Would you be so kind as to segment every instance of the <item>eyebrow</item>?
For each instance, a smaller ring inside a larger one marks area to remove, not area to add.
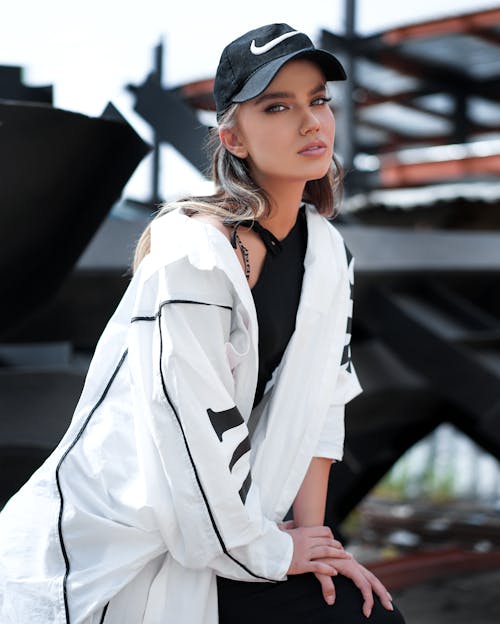
[[[294,93],[283,91],[277,91],[273,92],[265,93],[259,97],[258,96],[254,103],[256,106],[265,101],[277,99],[281,98],[286,99],[294,99],[295,97]],[[326,91],[326,83],[320,83],[307,93],[311,96],[321,92]]]

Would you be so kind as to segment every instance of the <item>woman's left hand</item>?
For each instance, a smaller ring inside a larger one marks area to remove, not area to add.
[[[383,606],[388,610],[393,611],[392,599],[389,593],[379,579],[371,572],[353,558],[352,559],[336,560],[333,564],[338,573],[350,578],[353,582],[360,590],[364,599],[363,608],[363,612],[366,617],[369,617],[373,608],[374,600],[373,593],[377,594]],[[333,580],[331,576],[320,574],[315,574],[321,585],[324,599],[329,604],[333,604],[335,600],[335,588]]]

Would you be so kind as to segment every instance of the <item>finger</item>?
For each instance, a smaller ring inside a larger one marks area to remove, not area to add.
[[[361,566],[362,569],[365,576],[370,583],[374,592],[376,593],[380,600],[383,606],[388,610],[393,611],[394,609],[391,596],[383,584],[372,572]]]
[[[328,575],[316,574],[316,576],[319,581],[321,585],[322,591],[323,596],[327,604],[333,605],[336,597],[334,584],[332,578]]]
[[[359,568],[354,571],[346,571],[342,573],[349,577],[361,592],[363,599],[363,612],[366,617],[369,617],[373,608],[374,601],[372,587],[370,583]]]
[[[311,540],[314,546],[329,546],[340,550],[344,550],[342,543],[337,540],[329,538],[311,538]]]
[[[333,540],[333,536],[332,532],[330,528],[325,526],[315,526],[313,527],[302,527],[301,529],[308,537],[312,537],[329,538]]]
[[[344,563],[350,563],[353,559],[351,554],[344,551],[335,551],[334,556],[318,557],[311,552],[311,560],[321,560],[335,567],[337,564]],[[350,574],[346,574],[350,579],[351,575]],[[340,573],[344,574],[343,568]]]
[[[374,602],[373,594],[371,586],[363,577],[363,581],[358,582],[354,581],[360,590],[362,594],[364,600],[363,607],[363,612],[366,617],[370,617],[373,608]]]
[[[289,521],[285,521],[278,523],[278,527],[282,530],[284,530],[296,528],[295,526],[295,522],[292,520],[287,520]]]
[[[352,555],[342,550],[325,546],[314,546],[311,550],[311,559],[352,559]]]
[[[338,573],[336,569],[330,564],[320,560],[316,561],[311,561],[306,565],[304,567],[304,571],[309,572],[316,574],[321,574],[331,576],[336,576]]]

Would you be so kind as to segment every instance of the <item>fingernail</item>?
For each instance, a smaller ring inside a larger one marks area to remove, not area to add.
[[[328,596],[326,600],[327,604],[332,605],[334,604],[334,597],[332,596]]]
[[[389,610],[393,611],[394,609],[393,605],[391,603],[388,608]]]

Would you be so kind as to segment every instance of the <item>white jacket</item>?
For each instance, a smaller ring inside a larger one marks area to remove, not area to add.
[[[342,459],[344,404],[361,391],[349,357],[352,264],[347,261],[342,237],[313,207],[307,207],[308,240],[302,293],[294,333],[262,403],[253,411],[251,433],[248,428],[257,377],[257,319],[251,293],[231,244],[216,228],[175,211],[153,221],[151,253],[145,258],[100,339],[69,429],[54,452],[0,513],[0,623],[5,624],[217,624],[216,575],[248,581],[284,581],[293,551],[291,538],[276,526],[289,510],[313,455]]]

